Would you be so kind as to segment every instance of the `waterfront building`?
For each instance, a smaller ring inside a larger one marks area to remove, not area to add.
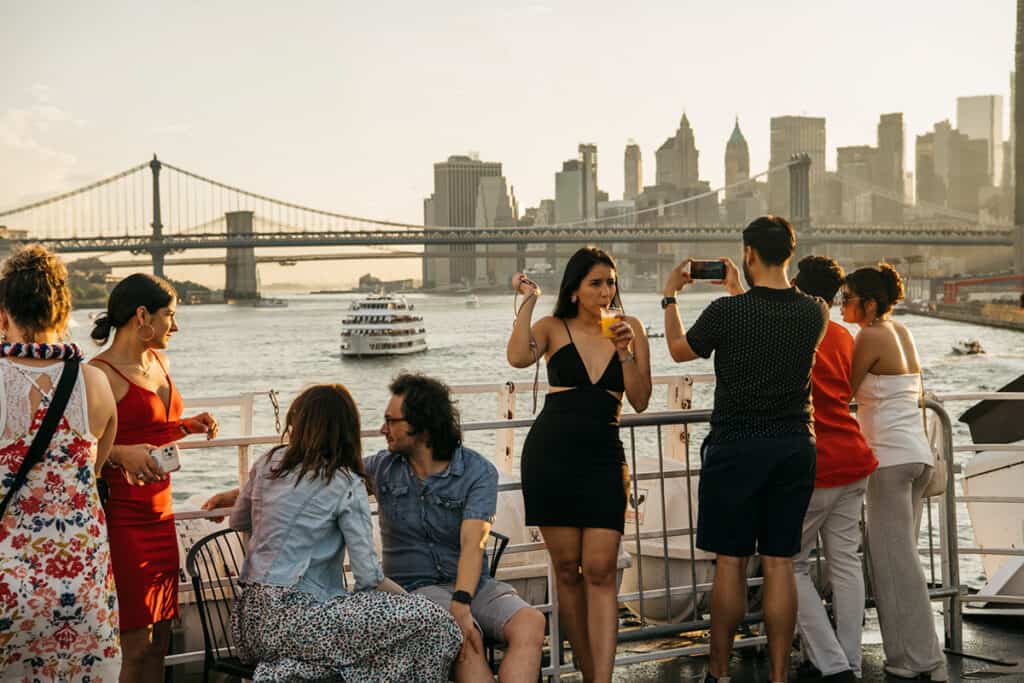
[[[735,121],[734,128],[726,145],[724,160],[725,166],[725,199],[723,205],[723,218],[725,223],[731,225],[745,225],[758,216],[764,214],[763,203],[755,194],[755,184],[749,181],[750,173],[749,148],[746,140],[739,126],[737,117]]]
[[[888,195],[876,195],[873,200],[872,215],[876,222],[884,224],[898,224],[903,221],[904,177],[904,125],[902,113],[881,114],[877,128],[877,152],[875,156],[875,166],[872,173],[872,182]]]
[[[795,154],[808,154],[811,160],[809,172],[810,214],[812,221],[823,216],[824,198],[822,191],[825,179],[826,133],[826,121],[824,117],[782,116],[770,118],[770,167],[774,168],[787,164]],[[788,168],[781,168],[769,174],[769,213],[790,216],[790,174]]]
[[[555,210],[556,204],[554,199],[544,199],[539,202],[537,210],[537,219],[534,225],[539,225],[546,226],[555,224]]]
[[[577,158],[564,161],[562,171],[556,173],[555,184],[555,203],[554,220],[555,224],[562,224],[593,221],[597,216],[597,204],[600,194],[597,188],[597,150],[594,144],[580,144],[578,148],[579,153]]]
[[[502,173],[501,162],[483,162],[471,156],[453,155],[445,161],[434,164],[434,193],[424,201],[424,223],[425,227],[476,227],[477,198],[482,177],[500,177]],[[424,248],[423,267],[423,286],[427,288],[471,284],[477,280],[475,245],[429,245]]]
[[[1003,99],[1001,95],[981,95],[983,96],[957,97],[957,130],[972,140],[986,140],[986,169],[989,184],[997,184],[1002,180],[1003,156]]]
[[[872,189],[873,171],[877,163],[877,149],[867,145],[837,147],[837,169],[836,174],[841,184],[841,218],[844,223],[869,223],[873,221],[873,206],[875,197]]]
[[[681,117],[679,126],[674,136],[668,138],[658,149],[656,153],[656,186],[662,186],[666,185],[682,189],[696,186],[699,181],[699,174],[698,165],[699,153],[696,147],[694,134],[690,123],[685,113]]]
[[[974,139],[953,128],[948,120],[935,124],[933,131],[916,138],[916,182],[918,207],[927,215],[929,207],[942,207],[973,214],[978,212],[981,201],[991,195],[984,189],[992,186],[989,171],[989,145],[986,139]]]
[[[623,200],[632,200],[636,198],[642,190],[642,167],[641,150],[638,144],[630,140],[625,149],[624,156],[624,185]]]

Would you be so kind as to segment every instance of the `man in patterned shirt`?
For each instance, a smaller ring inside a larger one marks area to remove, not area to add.
[[[746,610],[746,564],[755,551],[760,555],[764,576],[764,614],[773,682],[785,682],[798,607],[792,557],[800,551],[802,523],[814,487],[816,458],[811,398],[811,367],[829,317],[826,304],[792,287],[786,271],[795,248],[795,233],[786,219],[768,215],[755,220],[743,231],[743,274],[751,290],[744,291],[736,266],[725,257],[725,278],[719,281],[730,295],[709,303],[689,332],[684,332],[675,296],[692,281],[688,259],[671,271],[664,288],[665,330],[669,353],[678,363],[714,355],[716,385],[710,432],[702,447],[697,546],[718,556],[712,594],[712,622],[708,682],[728,682],[728,662],[736,629]]]

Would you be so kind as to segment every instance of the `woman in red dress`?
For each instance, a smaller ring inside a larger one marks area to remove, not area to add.
[[[217,423],[208,412],[182,419],[183,401],[168,373],[168,362],[160,351],[167,348],[171,335],[178,330],[175,320],[177,294],[165,280],[145,274],[134,274],[121,281],[111,292],[106,313],[97,317],[91,337],[102,345],[114,330],[112,345],[94,358],[92,364],[106,373],[117,401],[118,429],[109,463],[101,472],[110,490],[106,508],[113,568],[119,603],[123,659],[120,682],[161,681],[170,634],[170,620],[178,616],[178,548],[169,478],[150,455],[150,451],[194,433],[205,433],[209,439],[216,435]]]

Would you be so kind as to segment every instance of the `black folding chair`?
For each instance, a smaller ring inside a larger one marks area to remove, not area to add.
[[[488,572],[491,578],[495,577],[503,554],[509,542],[510,538],[492,529],[489,534],[489,559]],[[495,653],[496,645],[496,641],[485,638],[484,643],[487,655],[487,659],[492,671],[496,671]]]
[[[249,679],[254,676],[254,667],[241,662],[232,641],[231,628],[231,613],[234,602],[241,594],[237,581],[242,562],[245,556],[245,540],[240,533],[228,528],[216,531],[197,542],[189,551],[186,561],[186,569],[191,579],[202,626],[205,652],[203,678],[204,683],[208,683],[210,670]]]

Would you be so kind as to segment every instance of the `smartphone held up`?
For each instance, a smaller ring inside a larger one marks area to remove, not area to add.
[[[695,280],[699,279],[706,280],[724,280],[726,276],[726,266],[723,261],[715,260],[693,260],[690,264],[690,277]]]

